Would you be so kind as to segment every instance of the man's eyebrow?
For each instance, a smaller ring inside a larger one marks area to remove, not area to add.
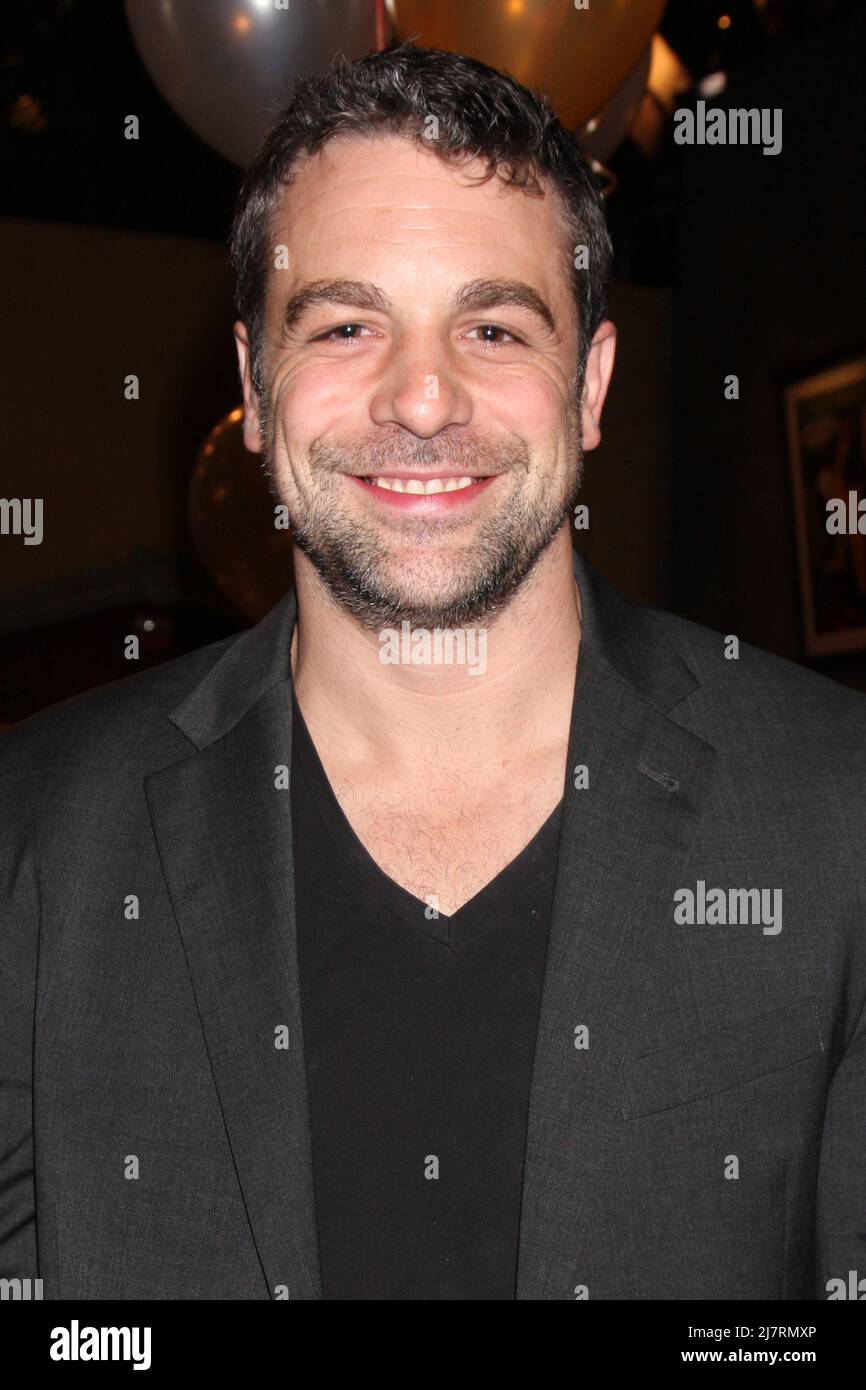
[[[391,300],[381,289],[369,282],[344,279],[308,282],[289,297],[282,314],[282,328],[285,333],[290,332],[309,309],[318,304],[327,303],[363,310],[374,310],[386,313],[392,308]]]
[[[463,286],[452,299],[453,308],[458,311],[474,310],[484,311],[504,306],[512,306],[525,309],[538,317],[550,334],[555,334],[557,330],[553,314],[546,302],[533,287],[521,281],[506,279],[480,279]]]
[[[307,282],[289,297],[282,314],[282,329],[285,334],[291,332],[310,308],[326,303],[362,310],[371,310],[388,314],[394,306],[386,293],[371,282],[344,279]],[[521,281],[506,279],[479,279],[463,285],[451,298],[451,307],[455,312],[482,311],[508,305],[527,310],[535,315],[550,334],[556,334],[556,321],[547,303],[533,287]]]

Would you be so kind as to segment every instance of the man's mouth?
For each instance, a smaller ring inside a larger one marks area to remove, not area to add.
[[[444,473],[439,475],[411,473],[407,470],[371,475],[348,475],[357,486],[363,487],[368,496],[388,506],[402,511],[415,512],[428,516],[467,506],[493,483],[499,475],[459,475],[455,473]]]
[[[378,475],[363,478],[363,481],[375,486],[399,493],[409,493],[417,495],[428,495],[461,490],[483,480],[483,476],[450,476],[421,478],[416,476],[407,478],[390,475]]]

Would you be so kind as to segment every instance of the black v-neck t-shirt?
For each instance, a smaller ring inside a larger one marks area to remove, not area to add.
[[[519,855],[489,884],[451,917],[439,915],[381,871],[354,832],[333,792],[292,690],[291,808],[300,989],[323,1299],[514,1300],[529,1091],[552,904],[562,802]]]

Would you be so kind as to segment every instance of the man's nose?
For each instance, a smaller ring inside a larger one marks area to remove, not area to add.
[[[395,343],[376,389],[370,406],[371,418],[379,425],[396,423],[420,437],[431,437],[450,424],[469,424],[472,414],[472,398],[460,374],[459,361],[446,343],[430,334],[415,339],[412,344]]]

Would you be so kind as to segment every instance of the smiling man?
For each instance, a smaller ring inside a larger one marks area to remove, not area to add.
[[[334,123],[343,91],[437,75],[475,90],[478,123],[498,107],[516,155],[540,139],[546,115],[503,78],[485,95],[483,70],[465,60],[406,51],[307,91],[277,126],[242,192],[233,245],[242,320],[236,325],[248,449],[262,451],[272,488],[290,516],[296,548],[297,620],[292,649],[293,688],[330,783],[359,840],[388,877],[450,918],[511,863],[555,810],[562,796],[579,633],[579,607],[568,522],[579,490],[582,451],[599,443],[599,419],[614,356],[614,327],[601,316],[610,249],[597,193],[580,155],[547,114],[548,139],[571,155],[568,202],[552,187],[527,194],[490,175],[486,160],[466,157],[471,133],[460,110],[437,112],[438,144],[358,115]],[[466,666],[386,668],[379,660],[381,632],[405,622],[415,629],[495,629],[481,698]],[[593,260],[591,276],[574,273],[581,249]],[[420,94],[414,120],[420,131],[429,113]],[[317,120],[312,151],[300,146]],[[268,207],[261,189],[281,190]],[[581,298],[591,318],[579,329]]]
[[[866,950],[863,855],[866,722],[863,697],[746,646],[662,612],[630,604],[573,552],[571,518],[586,452],[597,445],[616,338],[603,301],[611,254],[598,193],[581,151],[544,102],[501,74],[461,57],[402,45],[302,84],[243,182],[232,239],[239,314],[235,329],[249,450],[259,453],[295,541],[295,590],[251,631],[39,714],[0,743],[3,1034],[0,1274],[44,1279],[48,1297],[492,1300],[821,1298],[866,1262]],[[769,934],[758,904],[778,903]]]

